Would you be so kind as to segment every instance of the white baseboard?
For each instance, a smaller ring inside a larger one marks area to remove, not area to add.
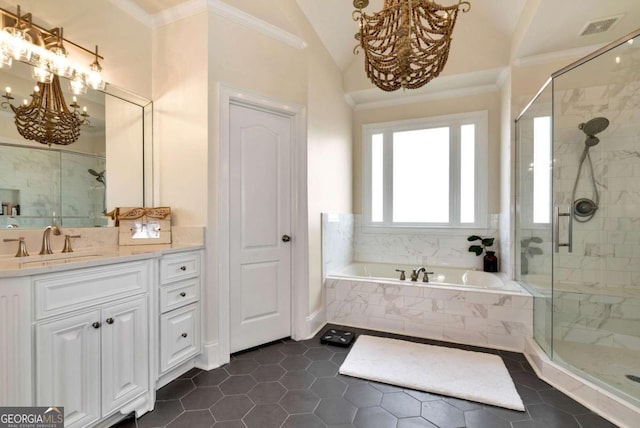
[[[303,338],[304,340],[312,338],[319,331],[325,326],[327,322],[326,317],[326,313],[324,307],[322,307],[305,318],[305,324],[306,322],[305,331],[306,333]]]
[[[211,343],[206,343],[203,345],[201,354],[196,357],[195,363],[195,367],[203,370],[208,371],[221,366],[226,361],[222,361],[220,354],[220,346],[219,342],[213,342]]]

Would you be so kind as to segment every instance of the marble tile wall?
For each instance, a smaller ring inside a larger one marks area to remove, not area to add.
[[[599,115],[611,121],[609,127],[599,134],[600,143],[590,149],[601,206],[592,220],[584,223],[573,221],[573,253],[560,253],[556,259],[554,269],[554,283],[559,285],[554,293],[554,338],[561,340],[640,350],[640,101],[636,95],[640,90],[640,82],[636,80],[623,85],[615,84],[562,91],[555,95],[554,200],[562,206],[569,206],[586,135],[577,126]],[[584,162],[575,198],[595,198],[590,183],[589,162]]]
[[[100,183],[87,170],[91,168],[99,172],[105,170],[105,162],[104,158],[94,156],[43,150],[31,150],[20,147],[2,145],[0,155],[0,171],[13,171],[9,174],[0,174],[0,201],[20,205],[20,215],[12,216],[7,213],[0,215],[0,229],[14,223],[22,228],[29,227],[43,227],[52,223],[54,215],[58,218],[55,222],[70,227],[90,227],[107,225],[107,219],[102,216],[104,192],[104,186]],[[61,215],[65,218],[64,223],[59,220]],[[61,193],[64,197],[61,201]]]
[[[327,321],[333,323],[380,330],[401,334],[480,346],[519,351],[523,351],[525,337],[532,335],[533,303],[531,295],[505,292],[481,291],[391,284],[342,279],[326,279],[325,290]]]
[[[321,213],[322,237],[322,260],[323,278],[327,275],[337,272],[342,268],[350,264],[354,261],[354,228],[355,216],[352,214],[343,214]]]
[[[564,211],[568,211],[586,137],[579,125],[597,117],[606,117],[610,122],[609,127],[597,135],[601,143],[591,147],[590,151],[600,203],[594,218],[586,222],[573,221],[573,253],[568,253],[564,247],[551,259],[551,227],[520,227],[519,240],[535,236],[544,241],[535,245],[543,250],[543,255],[527,256],[525,282],[530,278],[546,284],[539,284],[541,293],[551,296],[551,286],[547,283],[553,272],[553,339],[639,350],[640,340],[640,111],[640,78],[618,81],[613,73],[611,84],[573,89],[569,75],[555,81],[554,104],[553,201]],[[530,208],[526,193],[531,191],[532,176],[527,171],[527,158],[520,165],[520,212],[529,212]],[[582,168],[575,197],[594,199],[589,164],[585,162]],[[562,219],[559,237],[564,241],[567,236],[566,219]],[[551,105],[550,100],[543,100],[540,113],[548,113]],[[540,323],[538,330],[548,335],[551,330]],[[531,138],[526,127],[519,130],[525,137]]]
[[[499,214],[490,214],[490,228],[481,230],[457,229],[433,229],[417,232],[413,230],[408,231],[396,230],[390,232],[373,230],[362,226],[361,216],[357,215],[355,221],[355,257],[357,261],[424,265],[425,266],[446,266],[483,269],[482,257],[468,251],[469,243],[466,237],[475,234],[485,237],[495,237],[493,250],[498,251],[500,247],[498,231],[499,225]]]

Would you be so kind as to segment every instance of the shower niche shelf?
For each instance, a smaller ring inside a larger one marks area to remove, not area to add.
[[[0,188],[0,200],[1,204],[0,209],[0,215],[8,216],[12,217],[20,215],[20,191],[15,189],[6,189]]]

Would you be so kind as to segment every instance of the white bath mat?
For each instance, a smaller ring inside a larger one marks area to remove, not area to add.
[[[392,339],[362,335],[356,341],[339,370],[341,374],[413,389],[484,403],[516,410],[524,411],[524,405],[501,358],[497,355],[422,344]]]

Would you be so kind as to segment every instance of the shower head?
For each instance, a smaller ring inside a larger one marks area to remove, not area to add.
[[[592,137],[601,132],[605,130],[609,125],[609,120],[604,117],[597,117],[590,120],[585,123],[580,123],[579,127],[587,136]],[[591,144],[593,145],[598,144],[597,143]]]

